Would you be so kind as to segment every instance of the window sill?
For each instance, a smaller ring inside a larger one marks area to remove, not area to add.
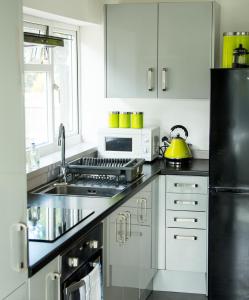
[[[36,169],[26,171],[27,177],[27,185],[28,191],[38,186],[53,180],[56,175],[56,169],[59,165],[61,160],[61,152],[59,151],[54,153],[40,158],[40,166]],[[84,155],[89,155],[97,151],[97,147],[93,145],[85,143],[82,143],[75,146],[70,147],[66,148],[66,160],[69,161],[76,159]]]

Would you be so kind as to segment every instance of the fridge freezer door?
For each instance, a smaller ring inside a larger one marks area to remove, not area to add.
[[[249,69],[213,69],[211,72],[211,85],[210,140],[210,187],[249,187]]]
[[[241,194],[221,192],[221,193],[210,192],[209,207],[209,244],[208,267],[208,292],[210,300],[244,300],[249,299],[249,194]]]

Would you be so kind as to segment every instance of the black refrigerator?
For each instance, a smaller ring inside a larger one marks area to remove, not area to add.
[[[211,69],[211,100],[210,123],[210,164],[209,199],[209,222],[208,289],[208,298],[212,300],[249,300],[249,69]]]

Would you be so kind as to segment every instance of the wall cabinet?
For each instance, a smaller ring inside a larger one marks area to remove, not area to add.
[[[105,248],[107,249],[108,257],[106,260],[105,272],[108,279],[105,283],[105,298],[110,300],[119,298],[133,300],[142,299],[146,299],[150,290],[152,290],[152,281],[156,271],[157,235],[156,216],[157,211],[156,204],[157,206],[158,177],[143,190],[134,196],[112,214],[108,217],[106,229],[107,233],[105,243]]]
[[[210,81],[209,70],[213,65],[212,61],[214,45],[213,32],[213,18],[214,4],[210,2],[193,2],[187,3],[133,4],[106,5],[106,98],[113,98],[187,98],[194,99],[209,98]]]
[[[59,261],[60,259],[61,258],[57,257],[43,268],[40,271],[30,278],[28,283],[29,287],[29,299],[32,300],[45,300],[43,299],[50,300],[60,300],[60,265]]]

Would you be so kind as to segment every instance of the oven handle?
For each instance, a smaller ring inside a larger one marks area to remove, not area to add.
[[[70,300],[70,294],[75,291],[76,291],[80,288],[84,286],[86,286],[86,284],[84,280],[82,278],[81,280],[73,284],[65,289],[65,294],[64,292],[65,298],[65,300]]]
[[[78,281],[79,282],[74,283],[68,287],[64,289],[64,300],[71,300],[70,295],[72,292],[76,291],[80,288],[84,286],[86,286],[85,280],[83,278]],[[99,257],[92,262],[88,262],[89,265],[94,268],[95,267],[98,265],[96,264],[100,264],[101,260],[101,258]]]

